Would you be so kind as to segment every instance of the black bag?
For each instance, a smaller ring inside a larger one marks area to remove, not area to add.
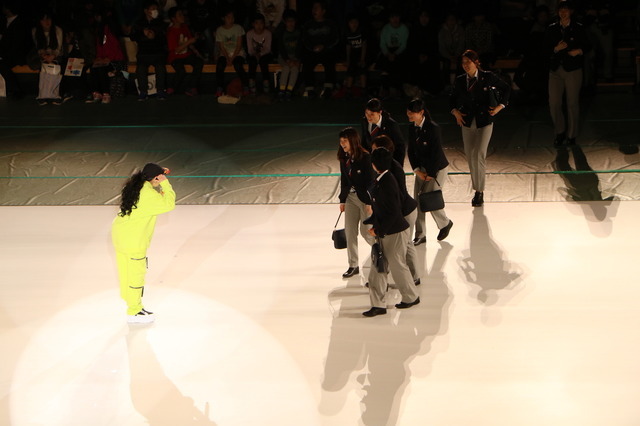
[[[127,79],[123,72],[125,67],[123,63],[119,62],[112,62],[111,64],[113,76],[110,79],[110,93],[112,97],[117,98],[121,98],[125,97],[126,91]]]
[[[434,191],[426,192],[422,192],[422,187],[418,199],[419,205],[421,212],[427,212],[439,210],[444,208],[445,204],[443,196],[442,190],[439,189]],[[436,183],[440,186],[439,182],[436,179]]]
[[[371,253],[371,257],[372,263],[376,269],[380,273],[388,273],[388,262],[383,253],[381,245],[378,238],[376,238],[376,242],[372,246]]]
[[[339,220],[343,212],[340,212],[332,233],[332,239],[334,244],[334,248],[339,249],[345,249],[347,246],[346,233],[344,228],[340,229],[336,229]]]
[[[497,106],[501,103],[501,99],[502,97],[500,93],[496,87],[491,86],[489,87],[488,88],[488,99],[489,107],[493,108]]]

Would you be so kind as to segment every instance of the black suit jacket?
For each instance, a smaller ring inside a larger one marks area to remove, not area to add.
[[[392,173],[398,185],[401,198],[401,207],[403,216],[406,216],[412,212],[417,207],[417,203],[413,197],[408,193],[406,183],[406,176],[403,168],[396,160],[392,160],[392,163],[389,172]]]
[[[550,56],[550,70],[555,71],[561,66],[567,71],[573,71],[582,68],[584,61],[584,55],[579,55],[574,57],[568,54],[569,50],[581,49],[585,55],[592,47],[588,36],[582,24],[575,22],[571,20],[569,25],[563,29],[559,22],[555,22],[548,27],[545,33],[545,46]],[[568,47],[558,52],[553,51],[556,45],[563,40],[567,43]]]
[[[166,25],[161,18],[157,18],[150,21],[145,16],[135,22],[132,30],[131,37],[132,40],[137,42],[138,48],[138,55],[152,55],[167,54]],[[151,39],[146,37],[144,33],[145,28],[151,30],[155,33],[155,37]]]
[[[340,161],[341,179],[341,190],[339,196],[340,203],[345,203],[351,188],[355,188],[358,198],[365,204],[370,205],[371,201],[369,196],[368,189],[371,183],[374,179],[374,172],[371,164],[370,153],[364,152],[362,158],[353,162],[348,167],[345,161]]]
[[[425,119],[421,127],[411,125],[409,129],[409,139],[407,144],[409,161],[413,170],[421,168],[425,170],[430,177],[435,177],[440,170],[450,165],[441,146],[441,129],[436,123]]]
[[[379,237],[404,231],[409,227],[409,223],[405,220],[402,212],[401,199],[397,182],[392,173],[387,172],[379,179],[374,181],[369,190],[372,203],[373,215],[364,221],[365,224],[372,224],[375,231]]]
[[[403,165],[405,156],[406,148],[404,137],[397,122],[387,113],[383,111],[380,129],[375,136],[386,135],[393,141],[394,147],[393,158],[401,165]],[[369,124],[364,116],[361,120],[361,135],[362,145],[367,151],[371,152],[372,137],[369,131]]]
[[[450,109],[456,109],[465,114],[464,121],[465,127],[469,127],[475,117],[477,128],[485,127],[493,122],[493,118],[489,113],[489,108],[491,105],[491,92],[497,92],[499,96],[498,103],[507,106],[511,90],[510,86],[493,73],[489,71],[478,70],[478,80],[469,91],[467,87],[467,77],[466,73],[457,77],[454,84],[454,88],[450,96]],[[493,87],[498,90],[492,90]]]
[[[5,64],[10,68],[17,65],[22,65],[26,63],[26,56],[33,46],[30,30],[22,16],[18,15],[15,19],[6,29],[2,27],[3,35],[0,41],[0,56]]]

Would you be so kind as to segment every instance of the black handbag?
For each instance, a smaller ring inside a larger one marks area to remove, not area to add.
[[[491,86],[487,88],[488,92],[488,99],[489,107],[493,108],[499,105],[501,100],[501,95],[497,88],[492,86]]]
[[[379,238],[376,238],[376,242],[372,246],[371,253],[371,257],[372,263],[376,269],[377,272],[382,273],[388,273],[388,262],[383,253],[381,244],[380,243]]]
[[[442,190],[440,189],[434,191],[426,192],[422,192],[424,187],[425,182],[422,186],[418,199],[419,205],[421,212],[427,212],[439,210],[444,208],[445,206]],[[440,186],[439,182],[436,179],[436,183]]]
[[[332,239],[334,244],[334,248],[339,249],[345,249],[347,246],[346,233],[344,228],[340,229],[336,229],[340,218],[343,212],[340,212],[332,233]]]

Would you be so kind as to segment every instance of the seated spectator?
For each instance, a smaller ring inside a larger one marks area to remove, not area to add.
[[[178,7],[178,3],[182,3],[182,1],[170,0],[157,0],[159,8],[159,14],[163,19],[167,27],[172,23],[169,17],[169,12],[173,7]]]
[[[462,72],[459,66],[459,58],[464,51],[465,35],[464,30],[457,16],[453,13],[449,13],[438,34],[438,38],[439,52],[441,57],[444,80],[445,84],[452,87],[456,76]]]
[[[252,24],[253,28],[247,32],[246,36],[248,53],[247,59],[249,67],[249,88],[252,93],[256,93],[256,72],[259,64],[262,80],[262,86],[264,93],[270,92],[270,82],[268,69],[273,57],[271,49],[272,43],[272,34],[269,30],[265,28],[265,20],[264,16],[260,14],[256,14]]]
[[[396,96],[399,92],[403,83],[406,79],[407,53],[407,47],[409,36],[409,29],[401,20],[400,14],[396,11],[391,11],[389,15],[389,22],[382,29],[380,37],[380,46],[381,54],[377,65],[382,71],[382,97],[387,96]]]
[[[479,5],[473,14],[473,18],[465,30],[465,49],[472,50],[479,54],[480,62],[486,69],[492,66],[495,62],[496,57],[495,52],[495,38],[497,34],[497,30],[491,23],[487,22],[484,10]]]
[[[107,104],[111,102],[111,98],[116,94],[111,94],[111,79],[124,69],[125,57],[119,41],[116,35],[117,31],[116,24],[112,14],[97,12],[95,15],[95,58],[91,66],[91,71],[89,75],[89,80],[90,94],[86,101],[88,103],[103,103]]]
[[[63,50],[63,32],[61,28],[54,23],[51,12],[44,12],[39,14],[36,27],[32,29],[32,34],[35,47],[35,51],[41,64],[39,79],[39,92],[37,98],[39,105],[43,106],[50,102],[56,105],[61,105],[62,101],[60,96],[61,68],[59,64]]]
[[[75,98],[82,99],[85,97],[87,90],[86,80],[88,64],[92,61],[96,51],[92,45],[90,50],[81,50],[80,38],[76,29],[64,31],[64,43],[63,52],[60,59],[62,78],[60,86],[60,92],[62,95],[62,102],[64,103]]]
[[[18,14],[18,5],[17,0],[5,1],[2,9],[5,19],[0,29],[0,73],[5,81],[7,97],[14,98],[18,98],[22,97],[22,92],[12,68],[17,65],[24,65],[26,62],[26,54],[31,48],[32,42],[29,33],[29,29],[24,18]]]
[[[283,14],[284,24],[284,28],[280,31],[276,33],[278,49],[278,62],[281,67],[281,72],[279,82],[279,93],[278,95],[281,100],[290,100],[298,78],[300,67],[300,63],[301,43],[299,42],[301,33],[296,24],[296,13],[292,10],[288,10]]]
[[[224,76],[226,66],[233,65],[235,72],[241,80],[243,87],[243,94],[249,94],[247,75],[243,67],[245,63],[245,52],[243,46],[243,39],[245,32],[241,26],[235,23],[235,16],[233,11],[228,11],[223,16],[223,24],[217,29],[215,38],[218,52],[218,58],[216,68],[216,81],[217,85],[216,96],[221,97],[224,93]]]
[[[166,47],[166,27],[164,22],[159,16],[159,12],[158,3],[153,0],[147,0],[144,4],[144,16],[136,22],[132,31],[131,39],[137,42],[138,46],[136,73],[137,78],[139,95],[138,100],[143,101],[148,98],[148,75],[150,66],[154,66],[156,78],[157,99],[162,100],[166,99],[166,64],[167,60]]]
[[[168,15],[171,21],[171,25],[167,32],[168,54],[168,61],[173,67],[175,71],[175,77],[172,90],[171,88],[169,93],[178,92],[183,92],[189,96],[194,96],[198,94],[198,88],[204,64],[204,59],[200,53],[195,47],[196,39],[192,34],[189,28],[186,24],[186,18],[182,11],[176,7],[169,10]],[[185,84],[186,71],[184,66],[188,64],[192,66],[191,78],[187,84]]]
[[[244,28],[248,27],[248,20],[255,10],[255,5],[253,0],[216,0],[218,11],[224,14],[228,11],[233,12],[234,18],[234,22]]]
[[[256,12],[264,16],[266,28],[273,33],[275,33],[283,19],[283,15],[286,8],[286,0],[256,0]]]
[[[347,18],[346,47],[346,53],[347,74],[342,88],[336,95],[337,98],[348,96],[360,97],[367,86],[367,76],[369,64],[367,46],[367,36],[363,29],[359,19],[356,15],[352,15]],[[359,86],[353,85],[357,81]]]
[[[548,51],[544,42],[545,32],[550,23],[551,19],[549,9],[545,6],[539,6],[534,12],[534,16],[535,20],[531,28],[525,48],[523,56],[514,77],[514,81],[521,90],[521,94],[522,100],[533,103],[540,102],[546,103],[548,95],[549,65],[549,56]]]
[[[498,56],[519,57],[523,54],[523,49],[526,44],[530,24],[529,19],[531,16],[534,2],[527,0],[501,0],[499,14],[494,20],[499,28],[499,36],[496,41],[496,49]]]
[[[212,0],[193,0],[188,3],[188,10],[189,26],[197,39],[194,45],[197,50],[202,53],[207,63],[213,57],[215,48],[213,34],[214,27],[216,24],[216,12],[215,5]]]
[[[312,98],[316,96],[315,91],[315,68],[318,63],[323,64],[325,77],[324,88],[321,93],[321,97],[326,98],[331,97],[336,81],[336,72],[335,67],[337,59],[336,49],[339,42],[339,31],[335,22],[325,17],[327,9],[325,2],[321,1],[313,1],[312,12],[313,19],[307,22],[303,27],[301,32],[303,45],[303,74],[305,85],[305,97]]]
[[[609,9],[609,5],[604,2],[600,3],[595,3],[587,5],[582,22],[594,48],[585,56],[584,73],[584,80],[583,84],[588,93],[595,93],[595,89],[598,76],[603,77],[605,81],[609,82],[613,81],[614,34],[615,26]]]
[[[408,46],[410,62],[409,71],[410,69],[409,81],[413,84],[417,85],[423,95],[437,95],[442,89],[442,84],[440,66],[440,56],[438,50],[438,30],[436,24],[432,22],[429,13],[424,9],[420,14],[417,22],[411,27]]]

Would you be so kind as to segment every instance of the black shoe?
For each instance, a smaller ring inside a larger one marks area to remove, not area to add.
[[[408,303],[402,302],[395,305],[396,308],[399,309],[404,309],[409,308],[420,303],[420,299],[418,296],[415,301]]]
[[[482,206],[484,202],[483,197],[483,192],[476,192],[472,201],[472,206],[475,207],[480,207]]]
[[[323,89],[320,95],[321,98],[324,99],[331,99],[333,94],[333,89],[329,87],[327,87]]]
[[[419,278],[415,280],[414,281],[414,285],[418,286],[419,285],[421,284],[421,279]]]
[[[576,145],[576,139],[575,137],[573,138],[568,138],[567,141],[567,145],[574,146],[572,145]]]
[[[343,278],[349,278],[359,273],[359,267],[349,267],[347,271],[344,273],[342,275]]]
[[[437,237],[437,240],[440,241],[444,240],[449,234],[451,227],[452,229],[453,223],[450,219],[448,225],[447,225],[439,231],[439,233]]]
[[[416,246],[420,245],[426,242],[426,237],[417,237],[413,239],[413,245]]]
[[[566,137],[564,133],[562,134],[557,134],[554,140],[554,145],[555,147],[559,147],[563,145]]]
[[[387,309],[385,308],[372,307],[371,309],[363,313],[362,315],[366,317],[374,317],[378,315],[383,315],[387,313]]]

